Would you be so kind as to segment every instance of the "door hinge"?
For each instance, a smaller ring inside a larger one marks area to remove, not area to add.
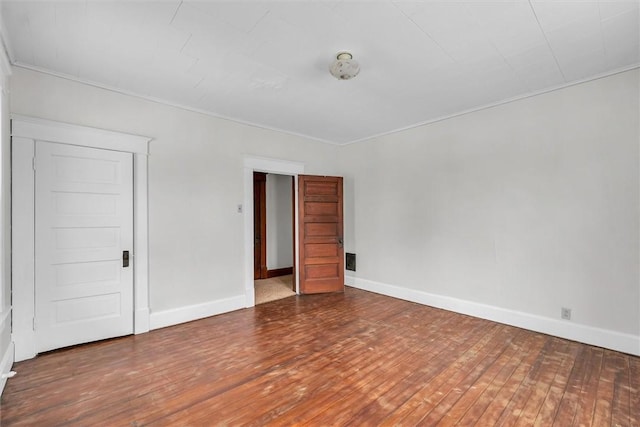
[[[36,319],[35,317],[31,320],[33,320],[33,329],[35,332],[36,328]]]
[[[35,155],[32,159],[32,167],[35,172],[36,169],[36,160]]]

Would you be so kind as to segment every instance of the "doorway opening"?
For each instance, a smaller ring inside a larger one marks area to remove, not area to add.
[[[342,291],[344,286],[343,216],[342,187],[342,177],[304,175],[304,164],[285,160],[246,156],[244,160],[244,206],[247,207],[244,217],[244,283],[246,307],[255,306],[254,271],[255,264],[254,251],[253,172],[263,172],[293,176],[295,200],[294,208],[293,280],[295,281],[296,293],[318,293]],[[300,249],[304,244],[304,252]]]
[[[244,216],[244,286],[246,302],[245,307],[253,307],[255,303],[254,276],[254,249],[255,245],[253,229],[254,228],[253,209],[253,172],[255,171],[279,174],[293,176],[296,194],[298,190],[298,176],[304,173],[305,168],[303,163],[295,162],[286,160],[251,156],[245,156],[244,161],[244,191],[243,204],[246,208]],[[296,206],[294,215],[295,239],[294,254],[298,253],[298,242],[299,228],[297,220],[298,214],[298,207]],[[297,293],[299,286],[299,276],[297,255],[294,259],[294,264],[293,277]]]
[[[294,224],[295,212],[295,180],[293,176],[274,173],[268,173],[253,171],[253,226],[254,248],[254,282],[255,304],[259,304],[296,295],[296,287],[294,277],[295,244],[294,240],[295,230]]]

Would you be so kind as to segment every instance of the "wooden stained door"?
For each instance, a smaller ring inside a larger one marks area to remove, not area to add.
[[[266,250],[266,173],[258,172],[254,172],[253,178],[254,200],[254,280],[263,279],[267,279]]]
[[[35,207],[35,329],[38,352],[133,333],[133,263],[129,263],[133,245],[133,157],[128,153],[37,141],[36,146],[35,171],[36,192]]]
[[[344,288],[343,210],[343,177],[331,177],[299,175],[298,201],[299,205],[299,260],[300,292],[306,294],[333,292],[342,292]]]

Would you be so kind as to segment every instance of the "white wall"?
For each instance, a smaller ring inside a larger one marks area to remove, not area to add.
[[[616,340],[620,349],[640,354],[639,191],[639,71],[635,70],[340,148],[340,171],[345,177],[346,251],[358,254],[358,269],[349,280],[357,286],[420,300],[464,312],[508,321],[581,340],[596,339],[603,347]],[[561,306],[572,308],[572,322],[560,321]]]
[[[235,211],[243,199],[243,159],[245,155],[260,156],[303,162],[307,174],[332,174],[336,172],[336,147],[277,132],[265,130],[109,91],[29,70],[13,68],[11,109],[14,113],[152,137],[149,162],[149,229],[150,306],[153,313],[167,313],[187,307],[206,315],[202,305],[244,295],[243,262],[243,216]]]
[[[292,177],[275,174],[267,174],[266,189],[266,212],[267,246],[267,269],[272,270],[282,268],[292,267],[293,262],[292,193]]]

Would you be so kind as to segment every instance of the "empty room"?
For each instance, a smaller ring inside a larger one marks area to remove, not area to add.
[[[299,1],[133,0],[0,0],[0,425],[5,426],[231,426],[242,425],[379,426],[640,426],[640,4],[638,0]]]

